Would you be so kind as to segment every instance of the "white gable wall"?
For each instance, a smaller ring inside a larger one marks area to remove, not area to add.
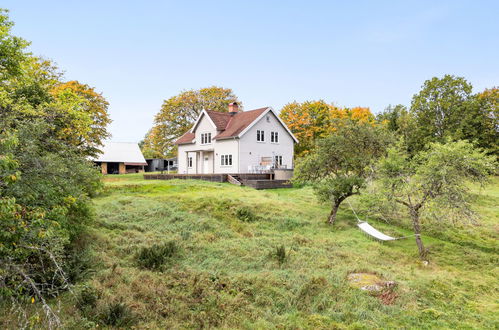
[[[215,127],[207,116],[203,115],[195,129],[195,143],[179,145],[178,148],[178,173],[183,174],[190,174],[203,173],[205,169],[207,169],[209,173],[213,173],[213,168],[214,160],[213,151],[215,142],[213,139],[218,133]],[[205,133],[211,133],[212,142],[208,144],[201,144],[201,134]],[[187,158],[192,157],[193,161],[192,167],[189,169]],[[204,162],[205,158],[208,158],[208,164],[207,168],[204,167]],[[202,155],[199,151],[201,150],[206,150]]]
[[[240,139],[240,152],[239,150],[240,160],[239,173],[248,173],[248,166],[258,165],[260,162],[262,157],[282,156],[282,164],[287,166],[287,168],[293,168],[293,163],[294,141],[285,128],[280,123],[273,112],[269,112],[250,128]],[[265,140],[264,142],[257,142],[257,130],[264,130]],[[271,131],[278,132],[279,139],[279,143],[271,143]],[[267,115],[269,118],[269,122],[267,122]]]

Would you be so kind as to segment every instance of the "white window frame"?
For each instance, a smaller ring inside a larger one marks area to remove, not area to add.
[[[282,155],[275,155],[274,158],[274,166],[282,166]]]
[[[257,142],[264,143],[265,141],[265,131],[263,130],[257,130]]]
[[[212,141],[211,136],[211,132],[209,133],[202,133],[201,136],[201,145],[204,145],[211,144]]]
[[[193,166],[193,157],[191,156],[189,156],[187,162],[188,160],[188,168],[192,168]]]
[[[279,142],[279,135],[277,131],[272,131],[271,134],[271,143],[273,143],[278,144]]]
[[[229,155],[221,155],[221,166],[227,167],[232,166],[232,154],[227,154]]]

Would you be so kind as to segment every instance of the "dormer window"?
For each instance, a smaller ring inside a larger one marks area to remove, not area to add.
[[[257,142],[263,142],[265,141],[264,132],[263,130],[257,130]]]
[[[201,136],[201,143],[202,145],[207,144],[211,144],[211,133],[202,133]]]

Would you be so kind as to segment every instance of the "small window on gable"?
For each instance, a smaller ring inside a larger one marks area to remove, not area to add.
[[[264,131],[262,130],[257,130],[257,142],[264,142]]]
[[[201,136],[201,144],[210,144],[211,142],[211,133],[202,133]]]
[[[271,132],[271,143],[277,143],[279,142],[278,137],[278,132]]]
[[[268,114],[266,117],[266,120],[269,124],[270,120],[270,116]]]

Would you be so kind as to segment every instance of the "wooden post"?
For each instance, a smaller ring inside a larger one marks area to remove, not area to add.
[[[124,163],[119,163],[119,174],[126,174],[126,167]]]
[[[101,165],[101,173],[104,175],[108,174],[107,171],[107,164],[106,162],[102,162]]]

